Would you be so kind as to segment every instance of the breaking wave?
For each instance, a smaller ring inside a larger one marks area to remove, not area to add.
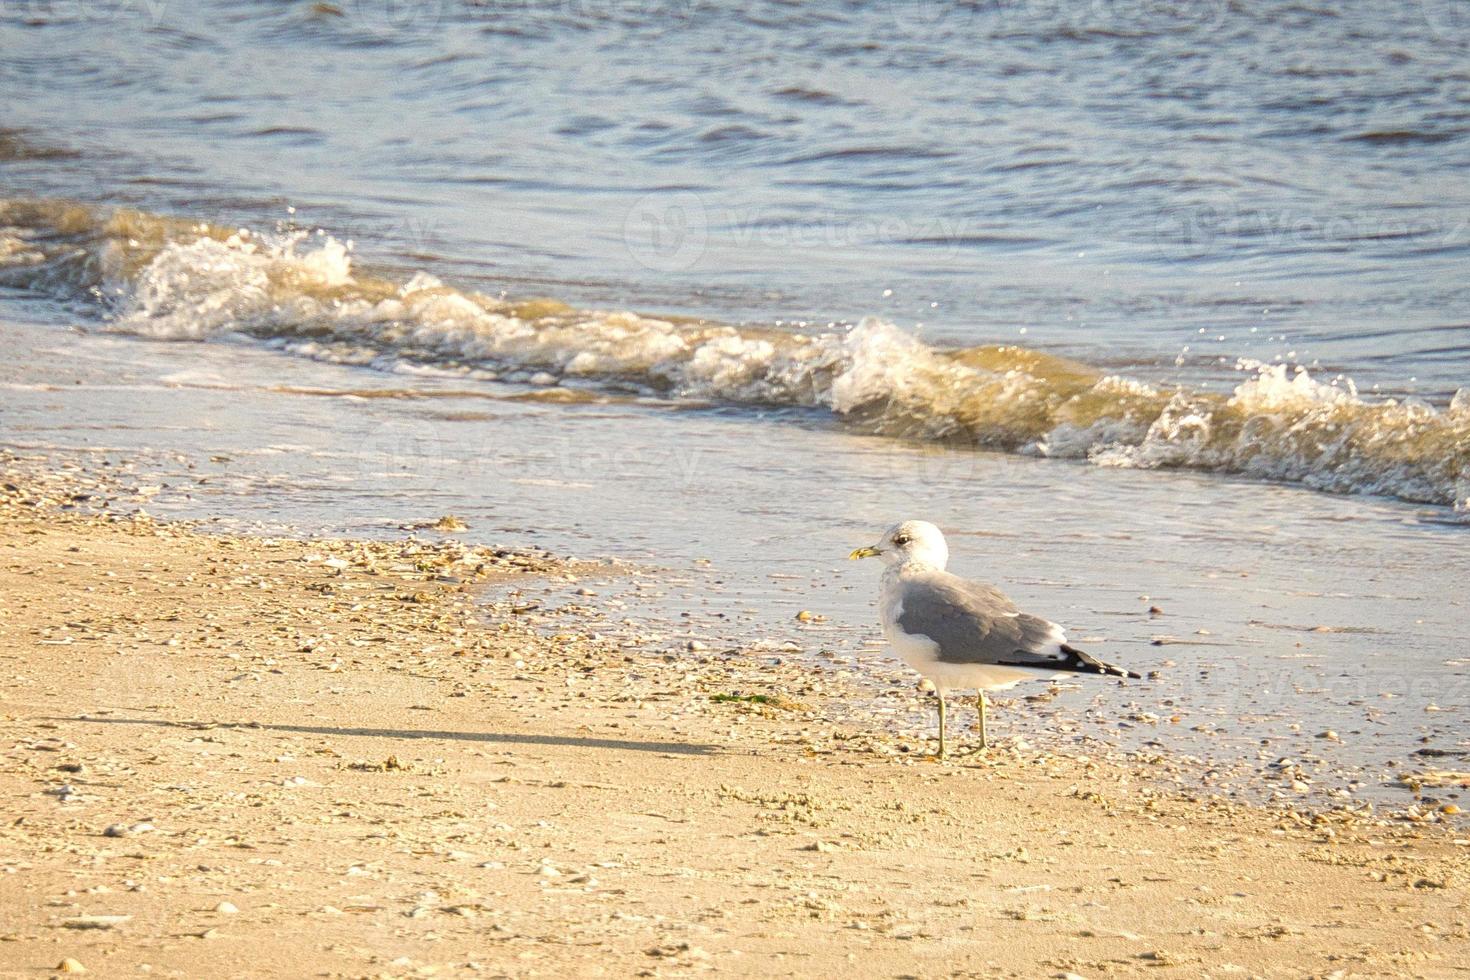
[[[1189,468],[1299,484],[1329,492],[1379,494],[1416,502],[1470,509],[1470,389],[1463,389],[1442,409],[1414,400],[1364,400],[1352,388],[1321,384],[1299,367],[1242,363],[1246,378],[1228,396],[1108,375],[1079,363],[1013,345],[941,350],[873,317],[847,329],[812,334],[571,307],[554,299],[509,300],[454,288],[423,271],[400,283],[355,269],[350,248],[323,233],[228,229],[129,210],[104,212],[66,201],[0,201],[0,283],[94,303],[109,329],[155,338],[198,341],[229,333],[264,339],[303,355],[365,365],[414,362],[472,369],[485,377],[547,385],[593,386],[723,403],[826,409],[847,424],[872,433],[1141,469]]]

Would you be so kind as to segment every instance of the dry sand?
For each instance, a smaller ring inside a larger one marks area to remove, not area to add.
[[[1340,813],[1305,815],[1201,798],[1163,786],[1141,767],[1012,747],[937,764],[896,753],[884,734],[825,721],[822,702],[842,697],[836,679],[810,697],[810,666],[718,655],[653,656],[583,628],[550,635],[528,623],[507,588],[585,571],[550,558],[445,544],[270,540],[213,535],[144,518],[82,513],[108,492],[78,475],[26,472],[12,460],[0,507],[0,975],[30,977],[79,968],[100,976],[676,976],[709,973],[814,976],[1470,976],[1466,897],[1470,855],[1463,829],[1439,813],[1411,822]]]

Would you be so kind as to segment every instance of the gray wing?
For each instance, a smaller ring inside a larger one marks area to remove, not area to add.
[[[901,612],[896,622],[906,633],[926,636],[938,645],[938,657],[941,663],[964,664],[992,664],[1037,659],[1036,667],[1051,666],[1035,655],[1046,649],[1056,650],[1063,641],[1062,629],[1048,621],[1021,612],[1009,598],[992,586],[965,580],[942,572],[913,577],[903,582]],[[1016,666],[1032,666],[1025,662]]]
[[[1051,671],[1068,671],[1138,677],[1133,673],[1106,663],[1066,644],[1062,628],[1051,622],[1019,611],[1013,602],[993,586],[967,581],[944,571],[909,578],[902,583],[902,602],[897,624],[907,634],[925,636],[937,644],[939,662],[954,664],[991,664]]]

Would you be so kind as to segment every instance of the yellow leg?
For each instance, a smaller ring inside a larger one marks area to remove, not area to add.
[[[987,730],[986,720],[987,698],[984,690],[978,691],[977,701],[980,743],[980,748],[984,749],[988,748]]]
[[[936,695],[938,699],[939,733],[939,739],[938,758],[943,760],[946,756],[946,705],[943,693],[936,690]]]

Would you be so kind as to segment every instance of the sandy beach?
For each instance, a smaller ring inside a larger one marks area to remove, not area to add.
[[[578,2],[0,2],[0,977],[615,977],[1416,978],[1470,978],[1470,275],[1467,0],[1370,3]],[[1018,665],[1033,673],[990,692],[987,730],[968,685],[1010,682]],[[944,760],[934,684],[950,687]]]
[[[840,677],[816,677],[810,664],[703,649],[655,656],[571,623],[550,632],[527,620],[539,590],[590,571],[542,553],[465,546],[432,534],[394,542],[245,538],[108,511],[102,478],[38,470],[10,459],[0,506],[0,790],[9,802],[0,830],[0,975],[25,977],[84,970],[102,976],[679,976],[709,973],[808,976],[1465,976],[1470,855],[1461,818],[1438,809],[1399,815],[1258,808],[1173,787],[1146,766],[1013,746],[936,763],[881,730],[826,719],[844,693]]]

